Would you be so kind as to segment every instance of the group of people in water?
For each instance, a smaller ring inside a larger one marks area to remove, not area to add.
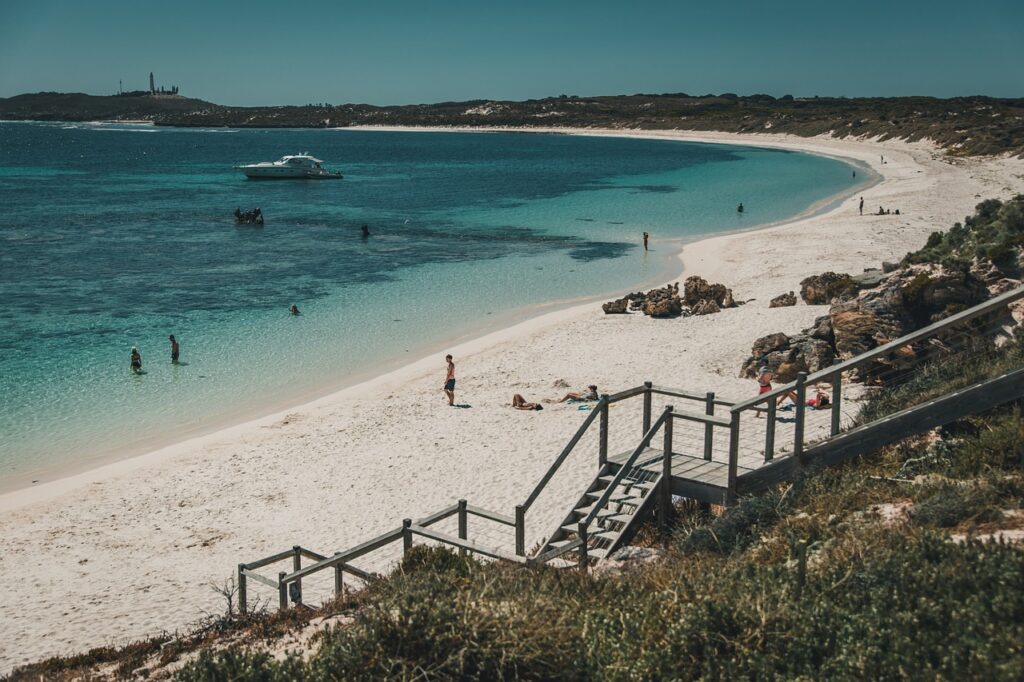
[[[142,374],[142,357],[136,346],[132,346],[130,354],[130,369],[133,374]],[[178,365],[180,356],[180,344],[172,333],[169,337],[171,362],[174,365]]]
[[[136,346],[132,346],[130,353],[130,369],[133,374],[143,374],[142,357],[140,352]],[[174,334],[169,335],[171,365],[180,365],[180,356],[181,348],[179,343]],[[292,315],[300,315],[300,311],[296,305],[292,304],[289,309]]]

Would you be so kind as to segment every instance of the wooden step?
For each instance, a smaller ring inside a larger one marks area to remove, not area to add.
[[[653,483],[645,481],[637,481],[626,479],[624,479],[619,482],[620,487],[641,489],[649,491],[655,487]],[[612,483],[614,477],[608,476],[603,476],[597,479],[597,480],[605,483],[605,488]]]

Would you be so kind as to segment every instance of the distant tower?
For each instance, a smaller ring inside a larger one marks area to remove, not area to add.
[[[155,85],[154,76],[152,72],[150,72],[149,77],[149,82],[150,92],[151,94],[155,94]]]

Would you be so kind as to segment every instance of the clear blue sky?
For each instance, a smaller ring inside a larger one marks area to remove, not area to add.
[[[0,0],[0,96],[48,90],[110,94],[122,79],[126,89],[145,89],[150,70],[161,85],[179,85],[183,94],[220,103],[242,105],[358,102],[392,104],[474,99],[526,99],[562,94],[594,95],[663,92],[866,96],[983,94],[1004,97],[1024,97],[1024,0],[752,1],[748,0],[536,2],[378,0],[374,2],[259,0],[173,0],[166,2],[106,0]]]

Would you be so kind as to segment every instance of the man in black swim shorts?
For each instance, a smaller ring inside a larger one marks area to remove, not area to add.
[[[455,367],[452,356],[452,355],[446,355],[447,370],[446,379],[443,390],[449,401],[449,406],[454,406],[455,374]]]

